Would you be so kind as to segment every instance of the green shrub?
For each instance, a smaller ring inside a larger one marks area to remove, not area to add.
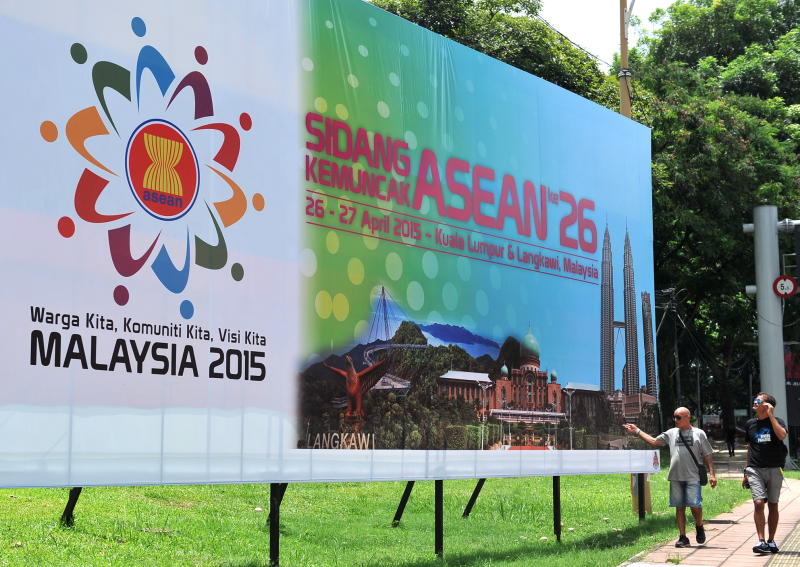
[[[452,450],[467,449],[467,431],[465,427],[466,426],[452,425],[445,428],[445,440],[446,448]]]

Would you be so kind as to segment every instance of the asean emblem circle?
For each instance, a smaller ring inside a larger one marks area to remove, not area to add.
[[[199,190],[199,164],[194,150],[187,136],[175,125],[167,121],[159,119],[153,119],[140,124],[133,132],[127,145],[125,161],[127,179],[135,200],[147,213],[156,218],[169,221],[179,219],[189,211],[196,201]]]

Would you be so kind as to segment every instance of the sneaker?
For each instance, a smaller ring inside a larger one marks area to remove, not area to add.
[[[696,540],[698,544],[704,544],[706,541],[706,536],[705,531],[703,526],[702,525],[700,526],[696,526]]]
[[[757,545],[752,548],[753,552],[761,554],[770,552],[770,548],[766,542],[762,541],[760,541]]]
[[[675,544],[675,547],[680,548],[689,547],[690,543],[688,537],[685,535],[680,535],[678,539]]]
[[[774,553],[778,553],[779,549],[777,546],[774,541],[771,540],[767,542],[768,549],[769,547],[769,552]]]

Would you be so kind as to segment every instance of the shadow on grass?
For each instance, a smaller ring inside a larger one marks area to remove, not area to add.
[[[460,553],[452,550],[448,551],[446,529],[444,536],[445,557],[441,559],[434,555],[432,532],[430,540],[430,557],[406,562],[389,561],[385,558],[368,563],[360,563],[357,557],[353,558],[354,563],[368,567],[384,567],[389,563],[397,567],[440,567],[444,565],[454,565],[465,566],[484,564],[487,560],[500,561],[512,561],[523,559],[530,561],[540,560],[546,562],[549,557],[562,556],[574,551],[590,551],[594,549],[612,549],[618,547],[627,547],[632,545],[632,540],[662,529],[674,526],[674,517],[665,517],[650,518],[643,524],[630,527],[621,531],[611,531],[565,542],[536,547],[526,544],[499,550]],[[222,562],[219,567],[269,567],[269,561],[262,562],[252,560],[244,562]]]
[[[436,567],[449,564],[463,566],[483,564],[488,560],[511,561],[522,559],[530,561],[541,560],[546,564],[549,557],[562,556],[574,551],[589,551],[593,549],[610,549],[630,546],[633,540],[648,533],[675,525],[673,517],[659,517],[648,520],[645,524],[630,527],[621,531],[611,531],[565,542],[542,546],[520,545],[502,550],[483,551],[479,550],[468,553],[460,553],[456,550],[448,551],[446,531],[444,540],[445,554],[444,560],[435,557],[431,547],[431,558],[395,564],[399,567]],[[363,564],[366,567],[385,567],[386,560]]]

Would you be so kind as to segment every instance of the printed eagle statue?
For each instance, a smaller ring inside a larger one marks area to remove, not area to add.
[[[358,373],[354,366],[352,358],[348,355],[344,356],[347,364],[347,368],[343,370],[324,363],[324,366],[339,374],[345,378],[345,388],[347,395],[347,409],[345,415],[347,417],[357,416],[361,418],[365,417],[362,408],[362,398],[379,380],[382,374],[377,370],[385,361],[385,359],[381,360]]]

